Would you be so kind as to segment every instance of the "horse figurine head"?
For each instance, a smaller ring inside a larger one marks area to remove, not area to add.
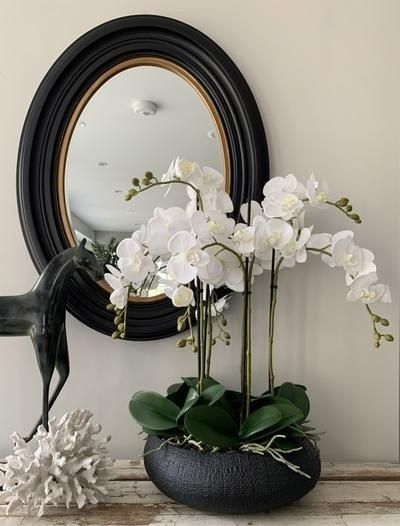
[[[85,248],[86,240],[87,239],[83,239],[79,245],[80,246],[75,247],[75,252],[73,257],[76,267],[84,270],[96,281],[103,279],[104,273],[103,266],[92,252]]]

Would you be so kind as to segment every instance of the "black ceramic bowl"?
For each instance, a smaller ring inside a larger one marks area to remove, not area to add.
[[[288,459],[312,478],[307,478],[275,460],[269,455],[263,456],[251,453],[234,452],[220,453],[208,453],[167,445],[144,456],[144,464],[149,477],[158,489],[172,499],[182,504],[208,512],[236,514],[264,512],[274,508],[282,507],[300,499],[314,488],[320,476],[321,468],[319,450],[308,441],[301,441],[302,450],[288,455]],[[158,437],[150,436],[145,444],[145,452],[158,448],[163,441]]]

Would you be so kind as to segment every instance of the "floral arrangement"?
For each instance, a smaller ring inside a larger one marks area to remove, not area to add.
[[[313,226],[306,226],[305,213],[310,206],[324,211],[330,208],[342,214],[353,223],[360,224],[361,220],[347,197],[330,200],[327,184],[311,175],[304,186],[291,174],[271,179],[264,185],[264,201],[244,203],[240,209],[242,221],[236,222],[231,216],[233,205],[229,195],[224,190],[224,177],[217,170],[179,158],[172,162],[167,172],[159,179],[147,171],[141,181],[135,177],[125,198],[129,201],[155,186],[186,185],[188,200],[187,207],[155,208],[152,218],[129,238],[120,242],[117,248],[118,268],[110,266],[105,278],[113,290],[108,309],[114,312],[116,329],[112,338],[124,338],[129,294],[139,294],[150,286],[156,275],[163,291],[182,312],[178,319],[178,330],[190,332],[178,340],[177,347],[191,349],[197,355],[197,374],[169,387],[166,396],[150,392],[140,392],[134,395],[130,403],[130,411],[145,433],[165,438],[166,443],[208,451],[236,449],[262,454],[269,454],[295,471],[300,469],[290,462],[290,452],[301,448],[301,439],[318,440],[318,434],[307,422],[310,405],[305,387],[288,382],[275,386],[273,355],[274,330],[279,276],[282,268],[305,263],[310,255],[317,255],[330,267],[344,270],[348,301],[358,301],[365,306],[372,325],[374,347],[379,348],[384,341],[393,342],[393,336],[384,330],[390,323],[375,311],[375,304],[391,301],[389,287],[378,283],[374,254],[356,244],[353,231],[345,230],[334,234],[315,232]],[[241,391],[228,390],[211,376],[212,355],[216,344],[230,345],[231,341],[224,312],[228,302],[226,290],[240,292],[243,298],[241,357]],[[269,324],[267,352],[266,391],[257,396],[252,393],[252,309],[251,293],[255,277],[266,271],[270,273]]]
[[[58,422],[53,417],[49,422],[49,431],[40,425],[34,438],[37,443],[36,450],[32,446],[32,442],[28,443],[15,432],[11,437],[14,443],[14,454],[6,457],[4,464],[0,464],[0,485],[2,485],[2,497],[8,500],[7,514],[25,506],[27,514],[36,511],[38,516],[42,515],[47,504],[56,505],[62,504],[69,508],[71,503],[75,503],[80,508],[87,504],[96,504],[107,496],[106,483],[110,478],[113,462],[105,446],[111,437],[99,439],[95,437],[101,430],[101,426],[92,424],[91,419],[93,415],[90,411],[78,409],[64,415]]]

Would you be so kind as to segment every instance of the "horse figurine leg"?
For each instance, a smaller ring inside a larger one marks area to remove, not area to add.
[[[59,376],[59,380],[57,385],[54,391],[48,404],[48,410],[50,411],[61,391],[69,375],[70,370],[68,348],[66,335],[65,324],[64,324],[60,334],[57,350],[55,364],[55,368],[57,371]],[[37,428],[42,424],[43,420],[43,416],[41,416],[35,426],[32,430],[30,434],[25,440],[30,441],[33,437],[36,432]]]
[[[49,398],[49,390],[52,377],[54,373],[57,349],[55,345],[51,345],[47,335],[36,335],[32,335],[32,339],[39,368],[42,379],[43,390],[42,399],[42,422],[46,430],[48,430]],[[36,431],[35,427],[25,441],[31,440]]]

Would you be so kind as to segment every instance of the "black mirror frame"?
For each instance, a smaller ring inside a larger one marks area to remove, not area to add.
[[[154,56],[170,60],[188,71],[208,93],[218,113],[225,131],[230,155],[230,192],[235,208],[236,218],[241,203],[251,199],[261,199],[263,185],[269,177],[268,150],[263,124],[256,102],[243,76],[227,54],[213,41],[195,28],[177,20],[155,15],[133,15],[109,21],[89,31],[67,48],[50,69],[41,83],[32,101],[22,131],[17,164],[17,192],[20,220],[28,250],[37,270],[41,272],[53,257],[70,246],[65,233],[58,203],[56,175],[62,139],[71,116],[83,95],[96,79],[110,68],[127,59],[144,56]],[[110,335],[114,332],[113,315],[106,310],[109,294],[83,273],[76,273],[69,290],[68,309],[76,318],[97,331]],[[150,340],[162,338],[177,334],[176,319],[182,311],[174,307],[167,297],[153,302],[134,302],[129,309],[126,340]]]

